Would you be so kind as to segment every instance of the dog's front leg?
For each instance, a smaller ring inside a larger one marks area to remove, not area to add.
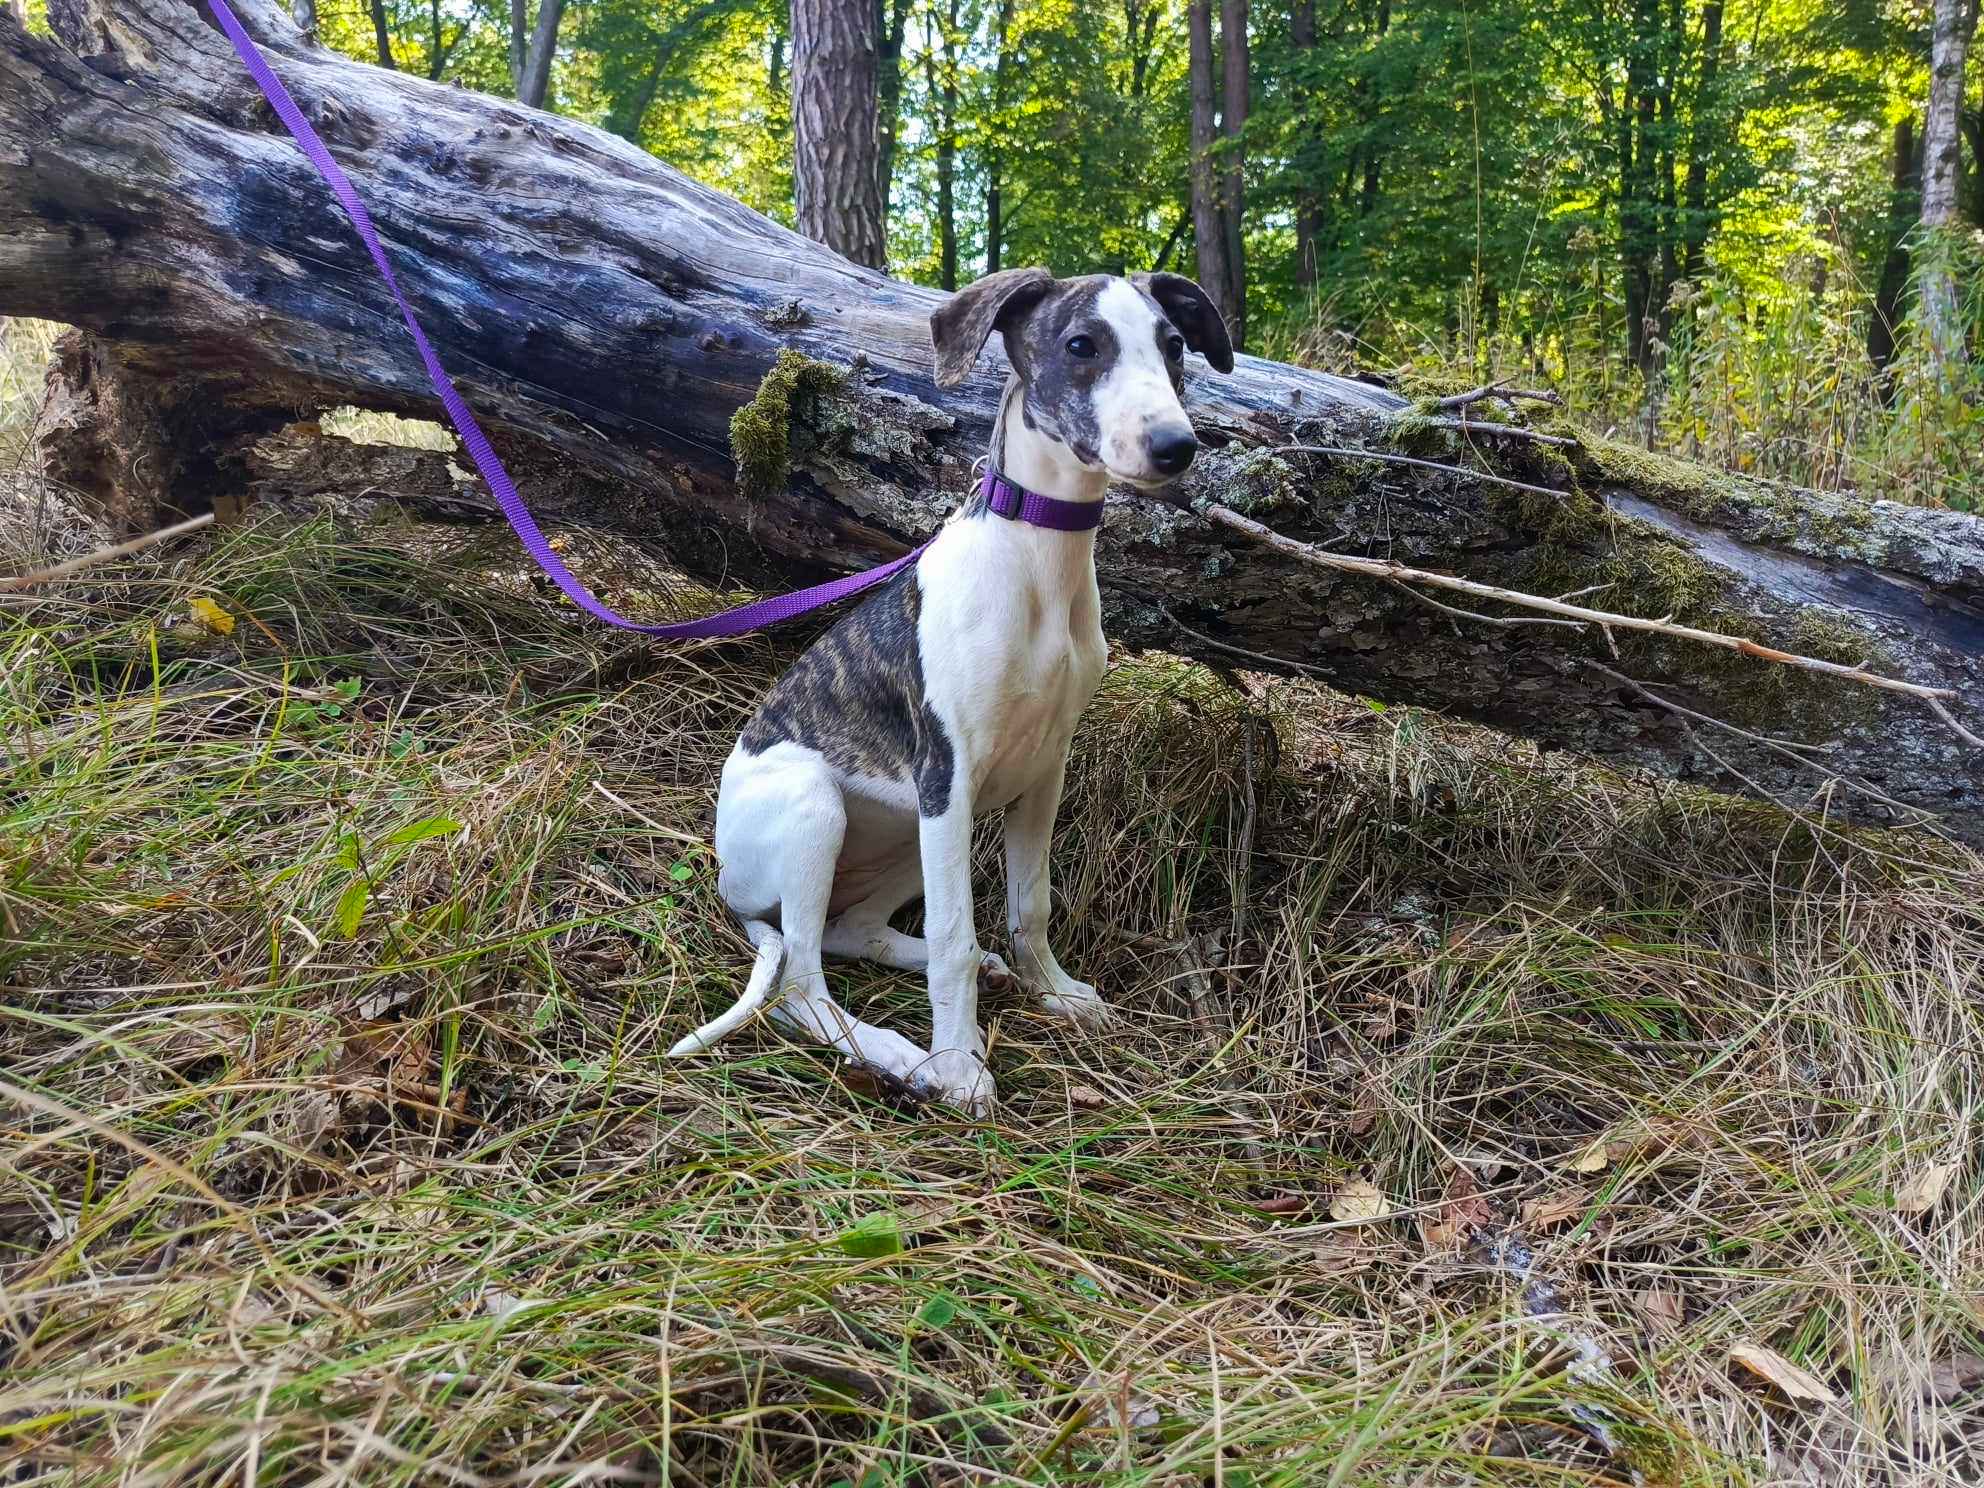
[[[985,1048],[977,1017],[978,980],[983,957],[976,938],[970,877],[971,808],[961,783],[950,790],[947,805],[940,814],[921,816],[919,832],[923,875],[928,984],[933,1020],[930,1061],[920,1080],[940,1100],[980,1116],[989,1113],[996,1089],[983,1059]]]
[[[1049,859],[1051,836],[1065,780],[1065,754],[1051,775],[1010,805],[1005,813],[1008,890],[1008,921],[1014,969],[1022,982],[1041,996],[1043,1009],[1051,1015],[1082,1024],[1097,1025],[1108,1020],[1107,1006],[1092,985],[1076,980],[1059,965],[1048,936],[1051,893]]]

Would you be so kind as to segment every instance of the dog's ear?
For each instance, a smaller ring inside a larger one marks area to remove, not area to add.
[[[1197,282],[1185,276],[1166,272],[1136,274],[1132,283],[1152,297],[1177,327],[1190,348],[1202,354],[1211,366],[1221,373],[1232,373],[1235,363],[1230,337],[1222,317],[1210,298]]]
[[[935,383],[943,389],[958,386],[968,375],[993,331],[1006,329],[1016,317],[1039,302],[1055,283],[1054,276],[1042,267],[996,271],[971,283],[931,314],[931,339],[936,352]]]

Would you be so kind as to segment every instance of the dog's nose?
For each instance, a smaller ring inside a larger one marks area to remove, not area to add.
[[[1150,450],[1152,463],[1157,470],[1166,475],[1176,475],[1184,471],[1191,463],[1199,446],[1198,441],[1188,425],[1156,431],[1152,436]]]

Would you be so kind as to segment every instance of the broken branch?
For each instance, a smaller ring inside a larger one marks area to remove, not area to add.
[[[1600,611],[1456,577],[1408,567],[1393,560],[1362,558],[1330,552],[1288,537],[1228,507],[1213,502],[1202,509],[1207,518],[1297,559],[1325,567],[1401,583],[1428,585],[1590,624],[1671,636],[1861,684],[1934,701],[1954,696],[1953,691],[1886,677],[1854,667],[1766,647],[1748,639],[1657,620]]]

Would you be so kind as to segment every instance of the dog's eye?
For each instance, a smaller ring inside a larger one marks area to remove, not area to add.
[[[1066,349],[1070,355],[1078,359],[1093,359],[1097,354],[1097,349],[1092,339],[1084,335],[1077,335],[1066,342]]]
[[[1182,359],[1185,351],[1185,343],[1182,337],[1173,335],[1167,339],[1165,347],[1167,357],[1174,362]]]

